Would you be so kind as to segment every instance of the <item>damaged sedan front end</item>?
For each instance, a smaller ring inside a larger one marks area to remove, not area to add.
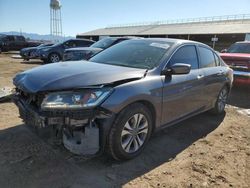
[[[113,66],[102,66],[101,64],[86,62],[63,62],[60,63],[43,66],[18,74],[13,81],[16,87],[16,91],[13,97],[13,100],[19,109],[20,116],[27,125],[39,134],[44,135],[44,131],[47,137],[52,137],[58,141],[63,143],[66,148],[73,153],[83,155],[95,155],[102,152],[105,144],[105,136],[106,130],[110,125],[103,126],[104,124],[111,123],[114,113],[105,108],[101,107],[102,102],[110,96],[114,90],[113,86],[133,80],[140,79],[146,71],[138,70],[124,76],[116,74],[110,75],[110,71],[116,68],[118,73],[122,71]],[[89,86],[88,82],[90,77],[96,74],[96,70],[95,66],[102,67],[103,70],[107,69],[101,79],[95,79],[94,86]],[[55,73],[55,69],[60,72]]]
[[[20,116],[27,125],[38,131],[42,131],[44,129],[50,129],[53,137],[59,140],[62,140],[65,147],[73,153],[83,155],[90,155],[97,154],[100,149],[100,139],[99,141],[100,133],[100,125],[96,119],[103,119],[112,117],[112,113],[97,107],[113,90],[110,88],[102,88],[100,89],[87,89],[79,91],[55,92],[48,93],[30,94],[26,93],[21,90],[17,89],[14,97],[13,98],[15,103],[19,108]]]

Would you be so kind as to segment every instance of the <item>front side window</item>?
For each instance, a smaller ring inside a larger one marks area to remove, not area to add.
[[[15,41],[14,36],[9,36],[7,37],[9,41],[14,41],[14,39]]]
[[[184,46],[177,50],[173,56],[171,58],[169,64],[170,66],[175,64],[178,63],[182,63],[191,65],[191,69],[198,69],[198,61],[197,54],[195,46],[191,45],[187,45],[189,46]]]
[[[199,47],[200,57],[201,68],[214,67],[216,66],[214,54],[210,49],[203,47]]]
[[[72,40],[68,41],[67,40],[64,44],[64,45],[66,48],[70,48],[77,47],[76,42]]]
[[[89,61],[106,64],[129,67],[145,69],[151,69],[159,65],[160,62],[163,57],[173,43],[169,42],[162,41],[142,40],[128,40],[123,42],[122,42],[115,45],[99,53],[90,59]]]

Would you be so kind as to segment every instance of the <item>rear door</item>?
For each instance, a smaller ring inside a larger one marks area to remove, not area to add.
[[[198,47],[199,51],[199,54],[201,70],[203,73],[205,79],[204,80],[204,94],[206,98],[207,102],[207,105],[212,105],[213,102],[217,99],[217,95],[218,95],[225,82],[225,78],[226,78],[225,74],[225,70],[220,64],[219,56],[210,49],[204,46],[200,46]]]
[[[179,48],[174,54],[171,58],[167,65],[169,67],[174,64],[179,63],[191,64],[191,70],[189,74],[183,75],[172,75],[168,77],[163,76],[163,95],[162,124],[166,124],[189,115],[196,112],[200,111],[204,108],[205,104],[203,85],[204,77],[202,73],[199,68],[197,50],[195,45],[186,45]]]

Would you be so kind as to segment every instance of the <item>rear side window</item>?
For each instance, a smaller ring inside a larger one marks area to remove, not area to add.
[[[25,41],[24,37],[20,36],[16,36],[16,40],[19,41]]]
[[[191,69],[198,69],[198,61],[197,54],[195,46],[191,45],[187,46],[182,47],[175,52],[175,54],[171,57],[170,61],[170,65],[173,65],[177,63],[182,63],[189,64],[191,65]]]
[[[199,47],[200,57],[201,68],[214,67],[216,66],[214,54],[210,49],[203,47]]]
[[[82,47],[87,47],[91,45],[92,43],[89,41],[84,41],[78,40],[80,41],[76,41],[77,46]]]

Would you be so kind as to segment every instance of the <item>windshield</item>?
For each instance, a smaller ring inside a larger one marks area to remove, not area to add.
[[[232,45],[228,48],[227,53],[250,53],[250,43],[236,43]]]
[[[103,39],[102,39],[97,42],[96,42],[89,47],[100,48],[105,49],[111,46],[116,39],[114,38],[105,38]]]
[[[140,40],[128,40],[113,46],[101,52],[90,59],[89,61],[106,64],[129,67],[145,69],[151,69],[159,65],[160,61],[164,55],[173,43],[162,41]]]

